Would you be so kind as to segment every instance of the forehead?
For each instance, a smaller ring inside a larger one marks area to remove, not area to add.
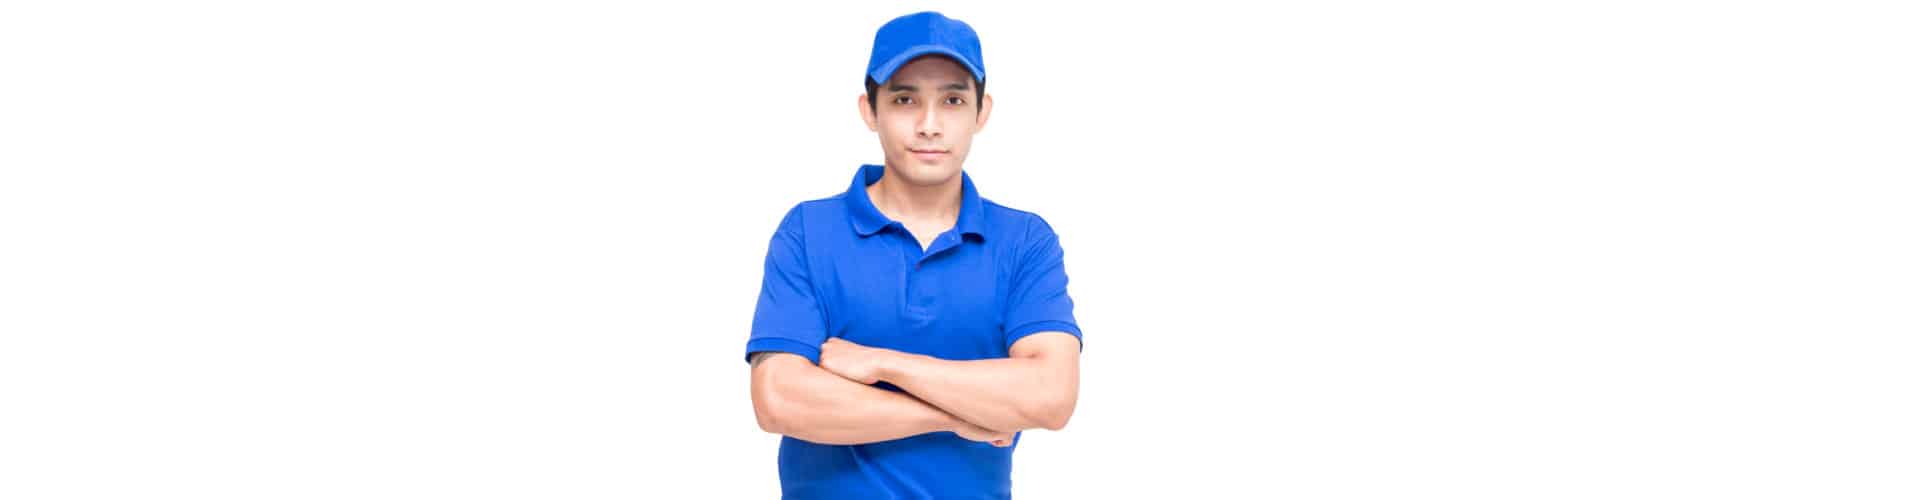
[[[938,56],[925,56],[914,59],[891,75],[888,83],[926,83],[941,84],[972,81],[971,73],[963,66],[949,58]]]

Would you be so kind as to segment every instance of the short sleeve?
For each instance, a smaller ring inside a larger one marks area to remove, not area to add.
[[[1067,291],[1068,278],[1065,271],[1063,251],[1056,234],[1045,221],[1036,216],[1032,219],[1021,252],[1020,263],[1010,286],[1004,325],[1006,329],[1006,346],[1009,350],[1015,342],[1031,334],[1048,331],[1061,331],[1080,339],[1082,335],[1073,314],[1073,302]]]
[[[762,284],[746,349],[746,359],[750,361],[754,352],[767,351],[787,352],[804,356],[815,364],[819,363],[820,347],[826,338],[825,316],[810,279],[807,264],[801,207],[795,207],[787,215],[773,235],[766,256]]]

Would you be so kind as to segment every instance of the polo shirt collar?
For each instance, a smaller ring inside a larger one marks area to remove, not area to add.
[[[866,187],[880,180],[885,174],[885,166],[868,164],[861,166],[855,175],[847,193],[849,215],[858,234],[863,237],[876,233],[895,223],[876,208],[867,194]],[[957,231],[962,234],[972,234],[981,238],[985,238],[985,224],[983,203],[971,179],[963,170],[961,204],[956,224]]]

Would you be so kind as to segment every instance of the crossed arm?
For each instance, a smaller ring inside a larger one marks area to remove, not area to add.
[[[1023,338],[1010,347],[1008,358],[965,361],[955,361],[867,346],[835,338],[823,344],[818,366],[795,354],[762,352],[753,358],[752,393],[756,414],[763,430],[824,444],[860,444],[901,438],[929,432],[952,431],[966,439],[1008,446],[1014,432],[1033,428],[1060,429],[1065,426],[1077,402],[1079,340],[1064,332],[1042,332]],[[886,380],[907,393],[888,391],[867,385]]]

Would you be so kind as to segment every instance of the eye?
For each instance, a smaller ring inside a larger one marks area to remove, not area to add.
[[[911,96],[897,96],[893,101],[895,104],[899,104],[903,105],[912,104],[913,100]]]
[[[946,104],[951,105],[960,105],[965,104],[965,99],[955,96],[951,96],[946,99]]]

